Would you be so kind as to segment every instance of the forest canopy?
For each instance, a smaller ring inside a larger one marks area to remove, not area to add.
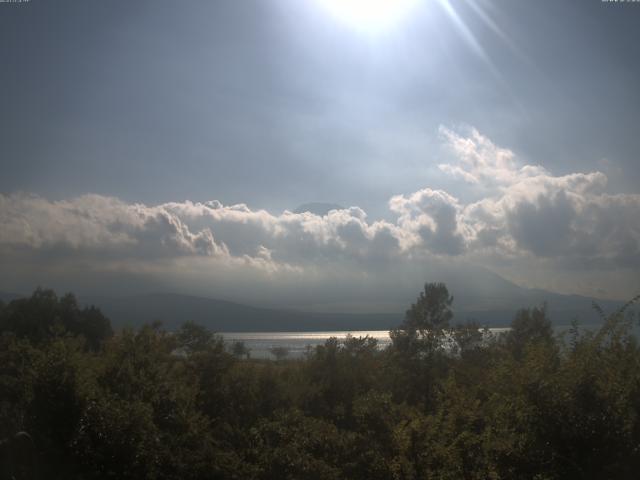
[[[3,468],[0,478],[299,479],[389,479],[634,478],[640,464],[640,349],[632,330],[635,318],[624,309],[606,316],[597,332],[574,327],[563,334],[555,334],[543,306],[518,311],[508,334],[490,337],[475,324],[451,325],[453,298],[444,284],[427,284],[406,313],[405,321],[391,332],[392,345],[382,350],[373,338],[330,339],[301,359],[291,359],[282,351],[278,362],[249,359],[244,345],[227,347],[220,336],[188,320],[174,333],[157,324],[113,332],[108,319],[95,307],[80,307],[71,293],[58,298],[53,291],[37,289],[31,297],[0,305],[0,433]],[[32,438],[32,461],[14,455],[20,431]]]

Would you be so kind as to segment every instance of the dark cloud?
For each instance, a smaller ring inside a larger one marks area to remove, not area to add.
[[[513,210],[507,212],[507,229],[519,246],[539,256],[550,257],[565,255],[573,248],[572,241],[573,233],[572,224],[575,218],[576,213],[563,190],[550,197],[539,196],[534,203],[524,201],[517,204]]]

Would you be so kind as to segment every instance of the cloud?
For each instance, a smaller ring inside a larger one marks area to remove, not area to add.
[[[530,202],[524,201],[516,203],[514,207],[506,212],[506,223],[508,231],[518,245],[540,256],[552,256],[565,254],[575,247],[572,243],[572,230],[571,226],[575,219],[577,213],[564,191],[560,191],[552,196],[539,196],[536,202]]]
[[[19,193],[6,196],[0,194],[0,220],[3,226],[0,236],[0,245],[4,248],[28,248],[40,250],[63,249],[73,252],[115,253],[125,256],[140,256],[148,258],[188,255],[227,256],[226,248],[214,240],[212,232],[207,228],[193,233],[180,218],[161,206],[149,207],[139,204],[127,204],[115,198],[93,195],[87,195],[64,201],[50,201],[38,196]]]
[[[507,257],[529,253],[537,257],[553,258],[580,263],[614,267],[621,264],[640,264],[640,195],[630,194],[611,195],[605,192],[608,177],[602,172],[577,173],[555,176],[541,166],[521,164],[512,150],[497,147],[473,128],[465,137],[441,126],[441,134],[454,154],[455,162],[438,166],[441,170],[481,189],[483,193],[479,200],[458,206],[457,229],[465,234],[467,251],[489,251]]]
[[[250,209],[246,204],[225,205],[215,200],[207,202],[172,202],[156,205],[124,202],[120,199],[92,194],[56,202],[28,193],[0,194],[0,261],[5,265],[19,253],[22,260],[44,268],[47,261],[82,261],[93,270],[114,271],[135,267],[136,271],[153,271],[159,264],[165,265],[164,275],[185,268],[212,271],[219,275],[262,275],[273,280],[286,275],[293,285],[301,275],[325,280],[339,275],[389,279],[396,282],[411,266],[414,276],[439,259],[450,262],[455,258],[491,267],[500,262],[524,261],[540,270],[548,262],[588,270],[640,267],[640,195],[606,193],[607,177],[603,172],[574,173],[556,176],[541,166],[523,164],[511,150],[497,146],[474,129],[460,133],[441,127],[441,137],[454,156],[452,162],[439,165],[441,171],[473,187],[479,196],[466,202],[433,185],[417,191],[393,196],[388,203],[395,220],[373,220],[359,207],[330,210],[326,215],[285,211],[279,214]]]
[[[99,258],[120,258],[155,259],[191,256],[213,257],[231,264],[239,262],[271,270],[278,268],[332,261],[389,259],[401,253],[405,240],[403,231],[395,225],[381,221],[368,223],[365,212],[356,207],[332,211],[323,217],[309,213],[296,214],[286,211],[279,215],[273,215],[263,210],[253,211],[243,204],[226,206],[216,201],[201,203],[187,202],[156,205],[128,204],[116,198],[88,195],[62,201],[50,201],[39,196],[19,194],[0,195],[0,218],[4,227],[0,235],[0,248],[6,253],[13,249],[28,249],[39,251],[65,252],[69,255],[92,254]]]
[[[399,215],[398,224],[404,231],[416,238],[415,243],[421,244],[430,251],[437,254],[457,255],[463,252],[465,248],[465,239],[460,217],[461,207],[457,199],[442,190],[434,190],[426,188],[407,196],[401,195],[392,197],[389,203],[390,209]]]
[[[545,172],[541,166],[526,166],[520,169],[517,166],[514,153],[507,149],[498,147],[472,127],[466,137],[442,126],[439,130],[440,136],[453,153],[457,160],[457,164],[444,163],[437,166],[444,172],[459,178],[471,184],[489,187],[497,187],[513,183],[516,179]]]

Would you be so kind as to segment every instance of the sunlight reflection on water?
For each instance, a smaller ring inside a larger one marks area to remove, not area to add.
[[[349,333],[354,337],[363,337],[368,336],[376,339],[380,348],[384,348],[390,344],[389,332],[385,330],[374,331],[349,331],[283,332],[231,332],[221,333],[225,342],[229,345],[237,341],[243,341],[246,347],[250,349],[251,358],[274,358],[270,352],[270,348],[281,347],[286,348],[289,352],[288,358],[302,358],[308,349],[324,344],[331,336],[343,341]]]
[[[388,330],[367,330],[363,331],[322,331],[300,332],[220,332],[228,348],[236,341],[242,341],[250,351],[250,357],[258,359],[273,359],[274,357],[270,350],[277,347],[282,347],[288,350],[288,358],[302,358],[307,351],[325,343],[332,336],[343,342],[348,334],[356,338],[368,336],[377,340],[379,349],[385,349],[391,342]],[[489,328],[490,335],[499,335],[508,331],[509,327]],[[555,325],[554,332],[559,335],[570,330],[570,325]],[[589,324],[580,326],[581,331],[596,330],[602,325]],[[640,338],[640,326],[635,325],[632,333]]]
[[[369,331],[342,331],[288,332],[231,332],[221,333],[226,344],[230,346],[233,342],[242,341],[250,351],[251,358],[268,359],[274,358],[270,352],[271,348],[281,347],[286,348],[289,353],[288,358],[302,358],[307,350],[323,344],[331,337],[335,337],[343,341],[349,333],[355,338],[368,336],[377,340],[379,349],[385,349],[391,342],[388,330],[371,330]],[[495,334],[509,329],[503,328],[493,328],[489,330]]]

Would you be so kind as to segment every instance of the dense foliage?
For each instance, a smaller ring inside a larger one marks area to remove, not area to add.
[[[58,299],[52,291],[37,290],[32,297],[0,306],[0,438],[8,438],[22,430],[30,433],[36,447],[35,475],[39,478],[126,479],[610,479],[635,478],[640,467],[640,348],[630,330],[632,319],[621,311],[607,317],[598,332],[574,330],[556,338],[544,308],[525,309],[517,313],[510,332],[501,337],[487,337],[474,325],[450,326],[452,298],[443,284],[428,284],[408,311],[405,323],[392,332],[392,346],[382,351],[372,338],[331,339],[301,360],[287,359],[284,353],[277,362],[246,359],[245,345],[234,346],[229,354],[220,337],[189,321],[173,334],[154,324],[113,334],[108,322],[96,308],[80,309],[71,294]],[[11,467],[5,464],[4,475],[9,477]]]

